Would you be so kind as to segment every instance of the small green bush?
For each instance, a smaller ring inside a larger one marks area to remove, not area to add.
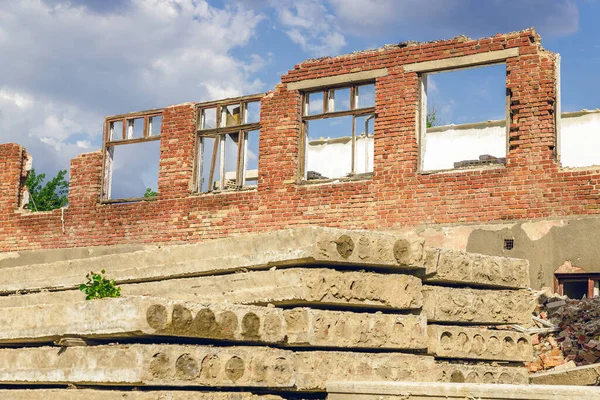
[[[86,294],[86,300],[106,298],[113,298],[120,297],[121,293],[121,288],[115,286],[115,281],[107,279],[102,275],[106,273],[103,268],[100,275],[93,272],[86,275],[87,281],[86,283],[79,286],[79,290]]]

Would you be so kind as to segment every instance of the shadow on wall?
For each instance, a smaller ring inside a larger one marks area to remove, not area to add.
[[[494,231],[483,229],[477,229],[472,232],[469,237],[466,251],[481,254],[520,258],[529,260],[530,266],[531,284],[533,288],[540,288],[544,286],[552,288],[554,271],[566,261],[571,261],[573,265],[584,269],[588,272],[600,272],[600,218],[586,218],[582,219],[565,220],[561,227],[558,223],[547,230],[548,225],[541,223],[517,223],[513,227]],[[509,250],[505,249],[505,240],[513,239],[513,248]],[[522,225],[527,225],[525,230]]]

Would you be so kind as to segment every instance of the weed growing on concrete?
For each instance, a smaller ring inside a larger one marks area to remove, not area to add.
[[[86,283],[79,286],[79,290],[86,294],[86,300],[121,297],[121,288],[115,286],[115,281],[107,279],[103,276],[106,270],[102,269],[100,274],[93,273],[93,271],[86,275],[87,281]]]

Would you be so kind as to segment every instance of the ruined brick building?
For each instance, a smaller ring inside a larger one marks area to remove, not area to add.
[[[566,285],[573,290],[597,288],[599,240],[594,233],[600,225],[600,173],[596,165],[575,168],[563,165],[566,158],[561,152],[580,132],[595,131],[599,120],[595,111],[560,116],[559,56],[543,48],[534,29],[476,40],[463,37],[426,43],[408,42],[351,54],[304,61],[281,77],[281,83],[268,93],[204,103],[187,103],[149,111],[109,117],[105,121],[103,150],[81,155],[71,161],[69,203],[66,209],[35,213],[22,209],[26,196],[23,184],[31,164],[26,150],[17,144],[0,144],[0,250],[6,252],[45,249],[156,243],[192,243],[246,232],[261,232],[308,225],[399,231],[424,238],[430,245],[487,254],[529,258],[533,286]],[[506,66],[506,119],[467,126],[427,128],[426,124],[427,76],[436,72],[493,65]],[[112,162],[121,146],[141,146],[149,142],[160,143],[158,190],[156,198],[116,199],[111,196]],[[325,118],[344,120],[345,132],[322,137],[310,135]],[[567,261],[584,270],[573,283],[567,274],[554,283],[554,271]],[[447,149],[448,160],[435,149],[436,140],[454,135],[456,147]],[[475,153],[452,159],[465,141],[471,143]],[[490,141],[463,134],[479,130],[489,132]]]
[[[511,399],[600,398],[595,387],[532,385],[525,363],[533,359],[531,301],[530,286],[555,285],[557,292],[597,295],[599,278],[600,173],[595,151],[579,156],[577,140],[594,140],[600,119],[599,112],[560,113],[559,56],[543,49],[534,29],[476,40],[463,37],[426,43],[409,42],[336,57],[304,61],[282,77],[281,82],[269,93],[201,103],[189,103],[105,118],[102,149],[71,160],[69,207],[47,212],[28,211],[25,183],[32,159],[19,144],[0,144],[0,398],[18,399],[241,400],[328,399]],[[505,66],[505,119],[450,126],[428,126],[428,75],[489,66]],[[158,192],[148,197],[131,197],[114,190],[124,149],[135,149],[140,157],[152,157],[151,148],[157,150]],[[106,268],[123,297],[88,301],[80,285],[86,273]],[[555,376],[538,378],[545,383],[557,385]],[[583,384],[597,385],[597,374]]]

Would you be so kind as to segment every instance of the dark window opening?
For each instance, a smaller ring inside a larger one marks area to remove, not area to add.
[[[504,249],[507,250],[512,250],[514,247],[514,239],[504,239]]]

